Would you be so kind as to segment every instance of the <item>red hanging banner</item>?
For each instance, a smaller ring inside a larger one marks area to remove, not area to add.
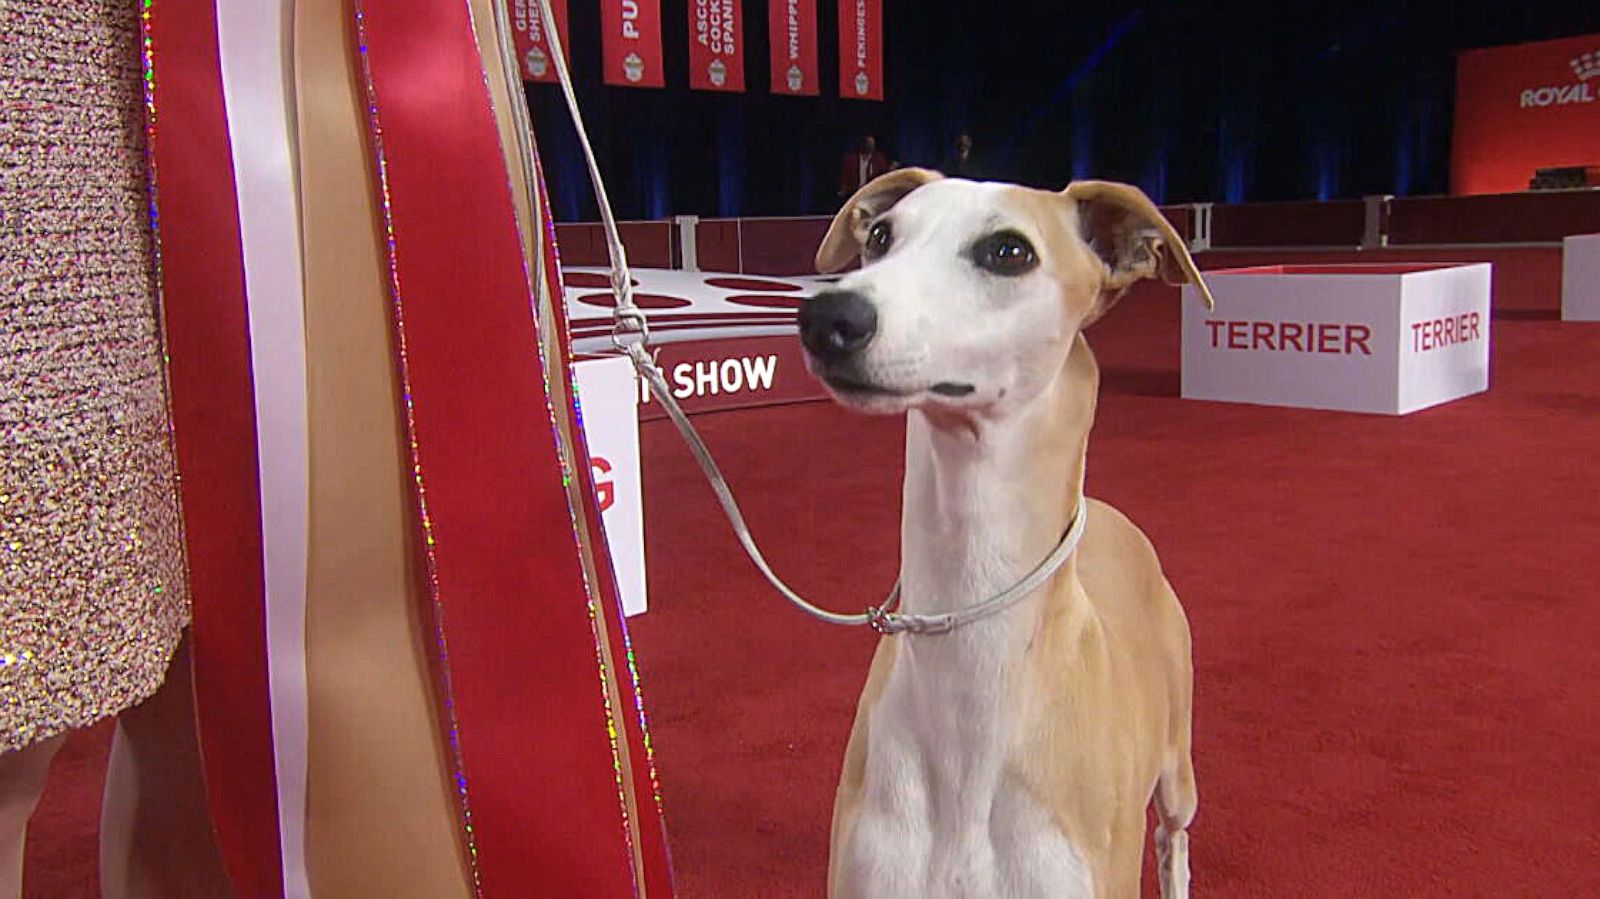
[[[848,99],[883,100],[882,74],[883,60],[882,0],[840,0],[839,8],[840,96]]]
[[[772,93],[802,96],[815,96],[819,94],[818,71],[817,0],[768,0],[771,78]]]
[[[689,52],[689,82],[691,89],[742,92],[745,88],[743,43],[740,4],[737,0],[688,0]]]
[[[507,0],[520,70],[524,81],[546,83],[555,83],[559,81],[555,66],[554,55],[551,51],[546,24],[543,20],[540,0]],[[562,48],[571,54],[566,0],[550,0]]]
[[[601,13],[605,84],[626,87],[664,87],[660,9],[659,0],[601,0]]]

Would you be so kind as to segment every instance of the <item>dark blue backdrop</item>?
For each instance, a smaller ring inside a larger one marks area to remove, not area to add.
[[[840,155],[869,129],[899,162],[937,165],[960,130],[973,134],[980,162],[991,176],[1054,188],[1074,177],[1106,177],[1138,183],[1160,202],[1281,200],[1447,192],[1455,53],[1463,49],[1600,31],[1600,2],[1472,3],[1435,2],[1235,3],[1203,10],[1143,5],[885,0],[886,103],[837,99],[836,0],[821,0],[822,98],[777,97],[768,93],[765,0],[744,0],[748,94],[720,95],[686,90],[686,0],[663,0],[668,88],[652,91],[600,85],[598,15],[595,0],[570,0],[572,49],[580,98],[620,217],[657,218],[672,215],[782,215],[824,213],[835,208]],[[528,92],[558,219],[594,219],[595,211],[558,87],[530,84]]]

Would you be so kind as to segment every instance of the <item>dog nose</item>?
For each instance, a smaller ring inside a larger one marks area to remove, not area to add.
[[[823,361],[839,359],[860,349],[870,342],[877,330],[877,317],[875,307],[861,294],[851,291],[824,291],[813,296],[800,308],[799,321],[802,343],[815,357]]]

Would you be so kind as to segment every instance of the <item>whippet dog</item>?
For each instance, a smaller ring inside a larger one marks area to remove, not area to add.
[[[800,316],[809,369],[849,409],[908,415],[902,539],[902,604],[906,613],[937,614],[964,608],[1006,590],[1048,556],[1078,516],[1089,516],[1077,550],[1046,585],[1003,612],[943,634],[904,633],[880,638],[849,741],[834,811],[828,886],[832,899],[1138,897],[1147,807],[1153,796],[1159,820],[1155,839],[1163,898],[1188,896],[1187,832],[1198,805],[1191,759],[1191,646],[1186,617],[1145,535],[1104,502],[1081,500],[1087,443],[1097,401],[1098,367],[1081,331],[1141,277],[1195,283],[1209,306],[1211,299],[1182,240],[1143,193],[1128,185],[1078,181],[1061,193],[955,179],[917,168],[884,175],[858,191],[836,216],[816,255],[819,270],[834,273],[859,255],[864,265],[806,303]]]

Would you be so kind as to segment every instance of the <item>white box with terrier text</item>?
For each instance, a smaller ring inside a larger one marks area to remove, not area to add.
[[[1184,288],[1182,351],[1182,394],[1183,398],[1384,414],[1405,414],[1487,390],[1490,334],[1490,264],[1283,265],[1213,271],[1205,274],[1217,307],[1208,313],[1191,285]]]

